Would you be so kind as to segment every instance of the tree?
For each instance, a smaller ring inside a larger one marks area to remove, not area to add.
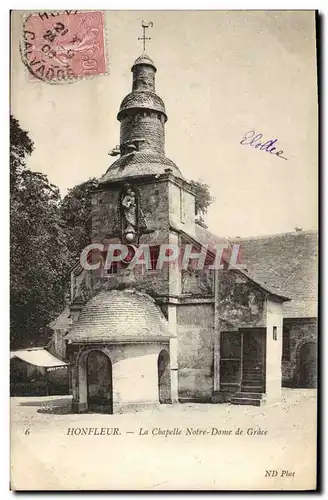
[[[69,262],[67,253],[66,236],[60,214],[60,197],[58,188],[49,182],[46,175],[30,171],[26,166],[26,157],[32,153],[34,147],[26,131],[22,130],[17,120],[11,116],[10,125],[10,172],[11,182],[10,217],[11,221],[10,242],[11,247],[10,260],[11,274],[10,279],[11,309],[10,313],[11,331],[11,342],[13,348],[24,347],[35,343],[48,323],[53,319],[63,306],[67,283]]]
[[[22,130],[18,122],[11,114],[10,119],[10,181],[11,193],[12,195],[12,190],[16,188],[19,183],[19,177],[22,173],[26,166],[25,163],[25,157],[33,153],[34,146],[26,131]]]
[[[61,205],[61,216],[65,224],[67,239],[67,244],[70,255],[70,258],[72,265],[81,252],[91,241],[92,220],[91,207],[92,192],[97,186],[97,181],[94,177],[87,181],[77,185],[68,191],[68,193],[64,198]]]
[[[195,208],[196,222],[203,227],[207,227],[204,221],[204,218],[210,205],[213,203],[214,199],[211,195],[208,185],[200,180],[196,181],[191,180],[190,183],[195,193]]]

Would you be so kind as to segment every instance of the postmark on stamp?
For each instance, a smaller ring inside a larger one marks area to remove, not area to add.
[[[67,10],[56,12],[44,12],[34,13],[25,18],[23,25],[23,34],[20,49],[23,62],[33,77],[51,84],[70,83],[86,77],[106,74],[106,68],[104,26],[104,16],[102,11],[73,11]]]

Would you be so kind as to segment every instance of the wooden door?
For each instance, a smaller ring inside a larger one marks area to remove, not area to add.
[[[243,330],[242,366],[242,391],[253,392],[265,392],[265,329],[247,329]]]

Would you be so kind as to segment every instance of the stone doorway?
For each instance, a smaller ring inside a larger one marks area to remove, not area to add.
[[[317,346],[315,342],[308,342],[303,344],[300,351],[300,364],[299,368],[300,378],[300,386],[306,388],[316,388],[317,380]]]
[[[113,413],[112,382],[112,364],[108,356],[99,350],[92,350],[87,357],[87,394],[88,410],[90,411],[104,413]]]
[[[171,404],[171,375],[170,362],[170,358],[169,354],[167,350],[163,349],[159,354],[157,363],[158,367],[158,382],[159,402],[162,404]]]

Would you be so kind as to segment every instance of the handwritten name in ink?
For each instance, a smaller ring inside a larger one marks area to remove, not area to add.
[[[275,155],[279,158],[286,160],[289,159],[283,156],[284,150],[279,150],[275,147],[278,146],[278,139],[270,139],[264,142],[262,133],[256,134],[256,130],[249,130],[244,136],[240,143],[242,145],[247,145],[256,149],[267,152],[271,154]]]

